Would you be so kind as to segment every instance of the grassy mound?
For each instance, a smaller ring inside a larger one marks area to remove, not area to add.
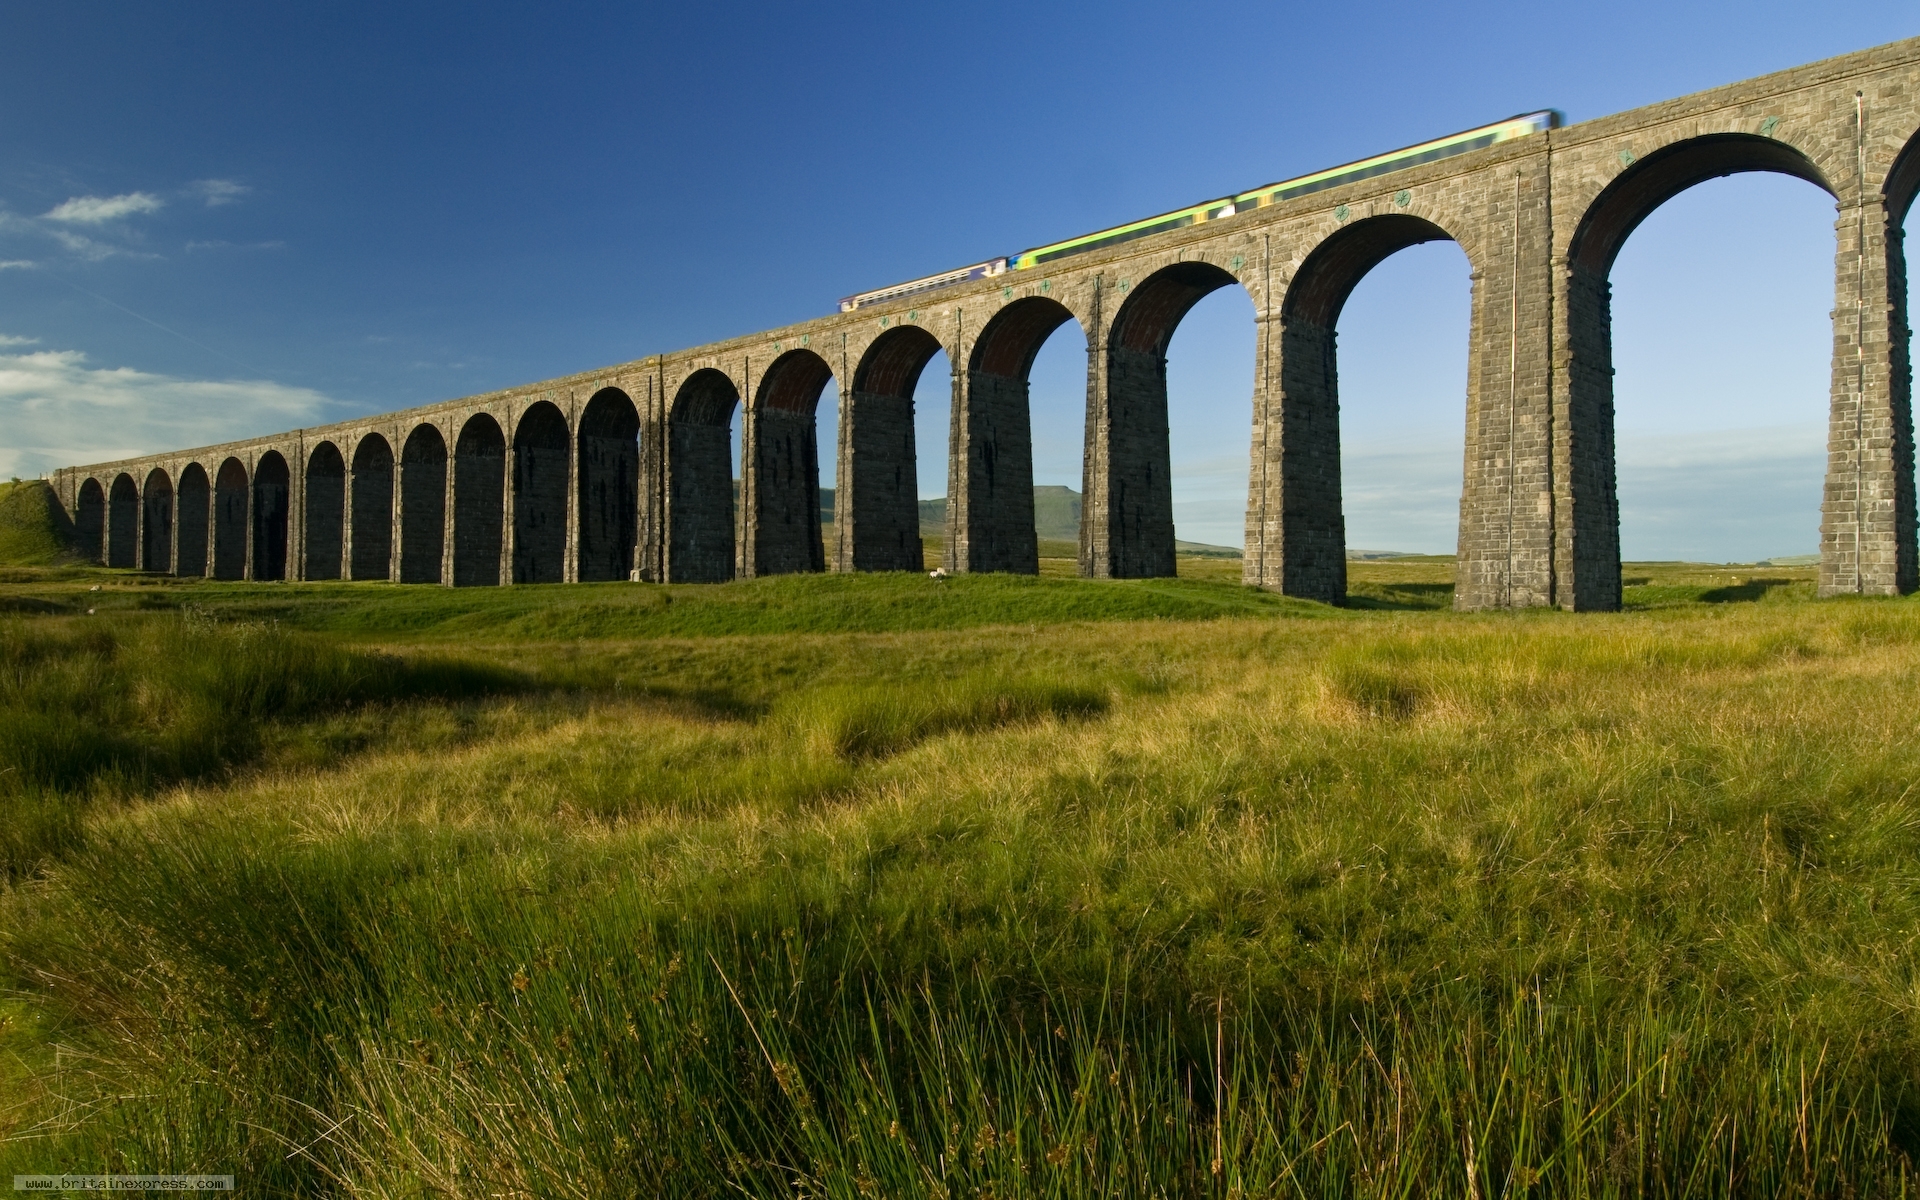
[[[43,481],[33,480],[0,484],[0,566],[49,566],[73,560],[69,542],[63,531],[64,522],[52,488]]]
[[[45,580],[0,602],[66,612],[195,611],[227,621],[269,622],[313,632],[369,638],[536,641],[707,637],[803,633],[873,633],[1096,621],[1195,620],[1234,616],[1331,613],[1324,607],[1219,580],[1173,579],[1098,582],[1048,576],[966,575],[936,580],[917,572],[870,575],[812,574],[779,576],[714,585],[573,584],[461,589],[379,583],[317,583],[277,586],[99,575]]]

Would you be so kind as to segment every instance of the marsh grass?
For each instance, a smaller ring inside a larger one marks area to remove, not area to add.
[[[0,1102],[0,1170],[232,1171],[261,1194],[332,1196],[1668,1196],[1903,1195],[1920,1142],[1913,943],[1920,926],[1920,608],[1911,602],[1819,603],[1761,597],[1680,601],[1613,617],[1331,613],[671,638],[468,641],[511,689],[421,683],[420,644],[446,650],[440,633],[270,672],[312,679],[295,690],[202,682],[302,754],[262,748],[199,774],[173,769],[79,814],[73,838],[0,896],[11,1106]],[[95,677],[131,696],[182,620],[159,610],[114,617],[111,652],[87,651],[87,622],[21,621],[31,684],[67,704]],[[185,658],[221,658],[229,639],[292,637],[262,661],[346,650],[322,638],[209,624]]]
[[[341,648],[312,638],[263,627],[217,627],[189,616],[155,623],[0,621],[0,877],[12,877],[77,839],[85,805],[94,798],[134,796],[184,780],[204,778],[288,742],[275,733],[302,720],[374,704],[476,696],[513,687],[516,679],[501,670],[432,656],[408,659]]]

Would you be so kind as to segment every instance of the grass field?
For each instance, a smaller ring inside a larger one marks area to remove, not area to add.
[[[1234,560],[1187,559],[1179,581],[1085,582],[1056,554],[1038,579],[815,576],[706,587],[606,585],[461,591],[371,584],[215,585],[56,565],[0,571],[0,579],[0,1171],[232,1172],[240,1188],[275,1196],[1514,1196],[1907,1194],[1919,1145],[1920,601],[1815,601],[1810,569],[1630,564],[1624,614],[1452,614],[1450,560],[1356,562],[1349,606],[1320,607],[1241,588]]]

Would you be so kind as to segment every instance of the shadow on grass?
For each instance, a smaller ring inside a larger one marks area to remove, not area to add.
[[[1771,590],[1792,585],[1797,581],[1784,578],[1755,578],[1738,585],[1719,587],[1702,591],[1699,596],[1700,602],[1712,604],[1751,602],[1762,600]]]
[[[1363,585],[1365,590],[1350,590],[1344,602],[1345,607],[1362,610],[1427,611],[1451,608],[1455,587],[1453,583],[1398,583]]]

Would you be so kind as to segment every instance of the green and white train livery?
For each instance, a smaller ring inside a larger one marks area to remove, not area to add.
[[[1077,254],[1089,252],[1150,235],[1238,215],[1262,207],[1476,150],[1559,126],[1563,119],[1557,110],[1542,110],[1256,189],[973,265],[841,299],[840,310],[846,311],[1009,271],[1030,269]]]

